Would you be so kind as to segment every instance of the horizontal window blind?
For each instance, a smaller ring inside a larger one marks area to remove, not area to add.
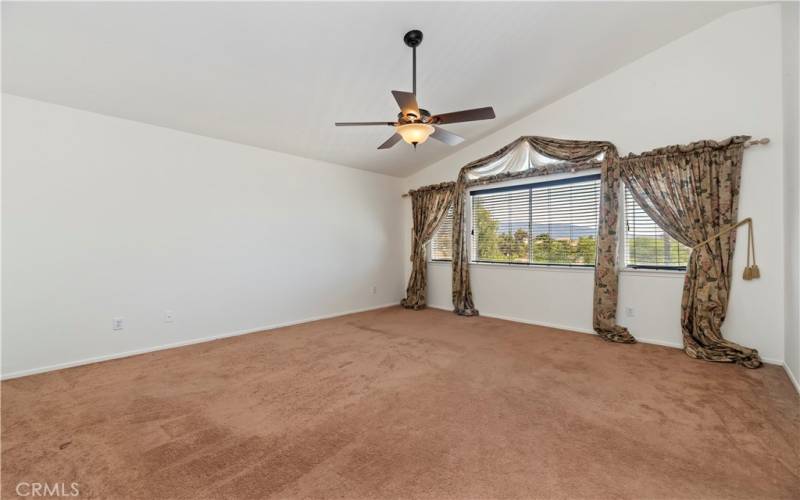
[[[434,234],[431,243],[431,260],[452,260],[452,237],[453,215],[452,204],[446,214],[444,219]]]
[[[501,263],[583,266],[593,266],[595,261],[597,228],[599,212],[600,175],[592,175],[509,187],[472,191],[472,261]]]
[[[630,191],[626,187],[625,192],[625,249],[626,265],[633,268],[670,269],[686,269],[690,249],[677,241],[662,230],[645,212],[636,201]]]

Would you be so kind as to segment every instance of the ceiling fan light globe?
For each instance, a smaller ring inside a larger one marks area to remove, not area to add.
[[[411,123],[397,126],[396,131],[403,139],[407,143],[415,146],[424,143],[435,130],[434,127],[428,124],[420,123]]]

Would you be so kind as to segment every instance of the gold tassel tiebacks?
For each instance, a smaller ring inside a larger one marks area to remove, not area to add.
[[[754,242],[753,225],[752,219],[748,217],[714,235],[701,243],[692,248],[694,250],[718,238],[743,225],[748,224],[747,261],[746,266],[743,272],[743,280],[750,280],[760,278],[760,269],[756,263]]]
[[[748,226],[748,241],[747,264],[743,273],[743,279],[748,280],[760,278],[760,271],[755,259],[755,251],[752,219],[748,218],[746,219]],[[751,261],[751,254],[752,256],[752,264]]]

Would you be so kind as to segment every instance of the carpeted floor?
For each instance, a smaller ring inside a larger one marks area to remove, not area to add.
[[[692,360],[678,350],[650,345],[613,345],[593,336],[486,318],[464,318],[439,310],[409,311],[396,307],[2,382],[2,497],[11,499],[19,482],[76,483],[83,498],[449,498],[800,498],[800,400],[781,367],[767,366],[758,370]]]

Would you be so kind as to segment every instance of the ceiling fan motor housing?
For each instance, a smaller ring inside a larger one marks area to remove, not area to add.
[[[420,122],[427,123],[431,121],[431,115],[429,111],[422,108],[418,108],[421,116],[418,116],[414,113],[404,113],[402,110],[398,115],[398,123],[405,123]]]

